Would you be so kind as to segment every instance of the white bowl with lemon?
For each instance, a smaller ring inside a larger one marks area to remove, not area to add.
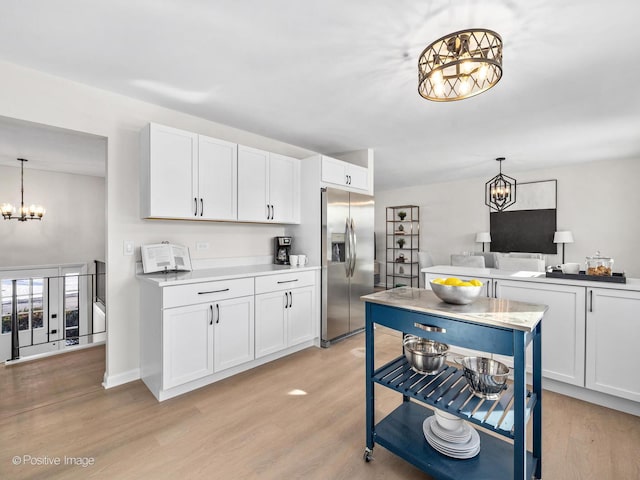
[[[465,281],[455,277],[451,277],[446,279],[438,278],[430,281],[431,288],[435,295],[443,301],[447,303],[462,305],[470,304],[479,296],[483,289],[483,283],[476,279]]]

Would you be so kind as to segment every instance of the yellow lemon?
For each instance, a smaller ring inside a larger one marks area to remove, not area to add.
[[[433,282],[431,283],[442,284],[444,283],[444,279],[440,278],[437,278],[431,281]]]
[[[462,281],[457,285],[463,287],[474,286],[473,283],[466,281]]]
[[[482,286],[483,284],[482,282],[476,279],[473,279],[469,282],[474,286]]]
[[[449,277],[444,281],[444,285],[457,286],[461,281],[459,278],[453,277]]]

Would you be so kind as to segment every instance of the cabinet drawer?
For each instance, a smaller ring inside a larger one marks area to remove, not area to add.
[[[280,274],[256,277],[255,284],[256,294],[258,294],[312,285],[315,283],[315,271],[305,271],[303,272],[291,272]]]
[[[509,329],[485,325],[481,325],[461,320],[454,320],[430,314],[400,309],[372,303],[366,317],[374,322],[402,332],[444,343],[448,345],[513,356],[514,342],[513,332]],[[527,334],[527,341],[531,339],[531,335]]]
[[[205,282],[167,287],[163,288],[163,308],[168,308],[177,306],[194,304],[220,300],[250,295],[254,294],[253,278],[238,279],[219,281]]]

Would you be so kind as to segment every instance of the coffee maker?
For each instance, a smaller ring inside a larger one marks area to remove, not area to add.
[[[289,258],[291,251],[292,237],[280,236],[274,238],[275,243],[274,256],[274,263],[282,265],[290,265]]]

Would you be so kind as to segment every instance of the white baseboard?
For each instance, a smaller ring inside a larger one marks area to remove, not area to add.
[[[140,379],[140,368],[135,369],[114,375],[108,375],[105,371],[104,379],[102,385],[105,389],[111,388]]]

